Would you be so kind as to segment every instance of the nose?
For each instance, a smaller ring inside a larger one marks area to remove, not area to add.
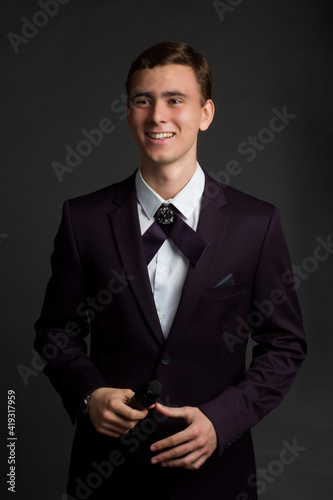
[[[166,123],[168,120],[168,112],[166,104],[162,101],[156,100],[154,104],[151,109],[151,121],[156,124],[161,123]]]

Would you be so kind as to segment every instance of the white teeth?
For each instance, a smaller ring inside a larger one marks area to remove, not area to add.
[[[148,133],[147,135],[152,138],[155,139],[160,139],[173,137],[176,134],[172,133]]]

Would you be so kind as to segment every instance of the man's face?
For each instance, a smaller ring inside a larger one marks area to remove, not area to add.
[[[132,133],[142,153],[142,165],[163,165],[180,164],[196,161],[196,152],[198,131],[207,129],[212,120],[214,112],[213,102],[209,99],[202,107],[202,98],[199,85],[196,80],[194,72],[190,66],[170,64],[147,69],[139,70],[132,75],[130,98],[128,106],[128,122]]]

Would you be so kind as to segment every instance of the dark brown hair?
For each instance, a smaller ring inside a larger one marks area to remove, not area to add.
[[[177,64],[189,66],[193,69],[197,81],[201,89],[202,101],[203,106],[207,100],[211,98],[212,90],[212,75],[207,60],[200,54],[194,51],[192,47],[186,43],[174,41],[162,42],[149,48],[140,54],[137,59],[132,62],[127,78],[126,85],[127,94],[129,97],[131,85],[131,79],[135,71],[143,69],[151,69],[158,65]]]

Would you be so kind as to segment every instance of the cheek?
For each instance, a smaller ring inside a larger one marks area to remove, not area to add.
[[[143,114],[136,112],[135,113],[131,113],[128,117],[128,122],[130,129],[133,133],[137,132],[139,129],[143,127],[143,124],[145,120],[145,116]]]
[[[175,117],[180,128],[183,128],[184,130],[188,130],[189,133],[194,132],[192,133],[197,133],[201,124],[201,114],[199,117],[198,113],[195,113],[191,111],[184,111],[181,113],[179,113],[177,117]]]

